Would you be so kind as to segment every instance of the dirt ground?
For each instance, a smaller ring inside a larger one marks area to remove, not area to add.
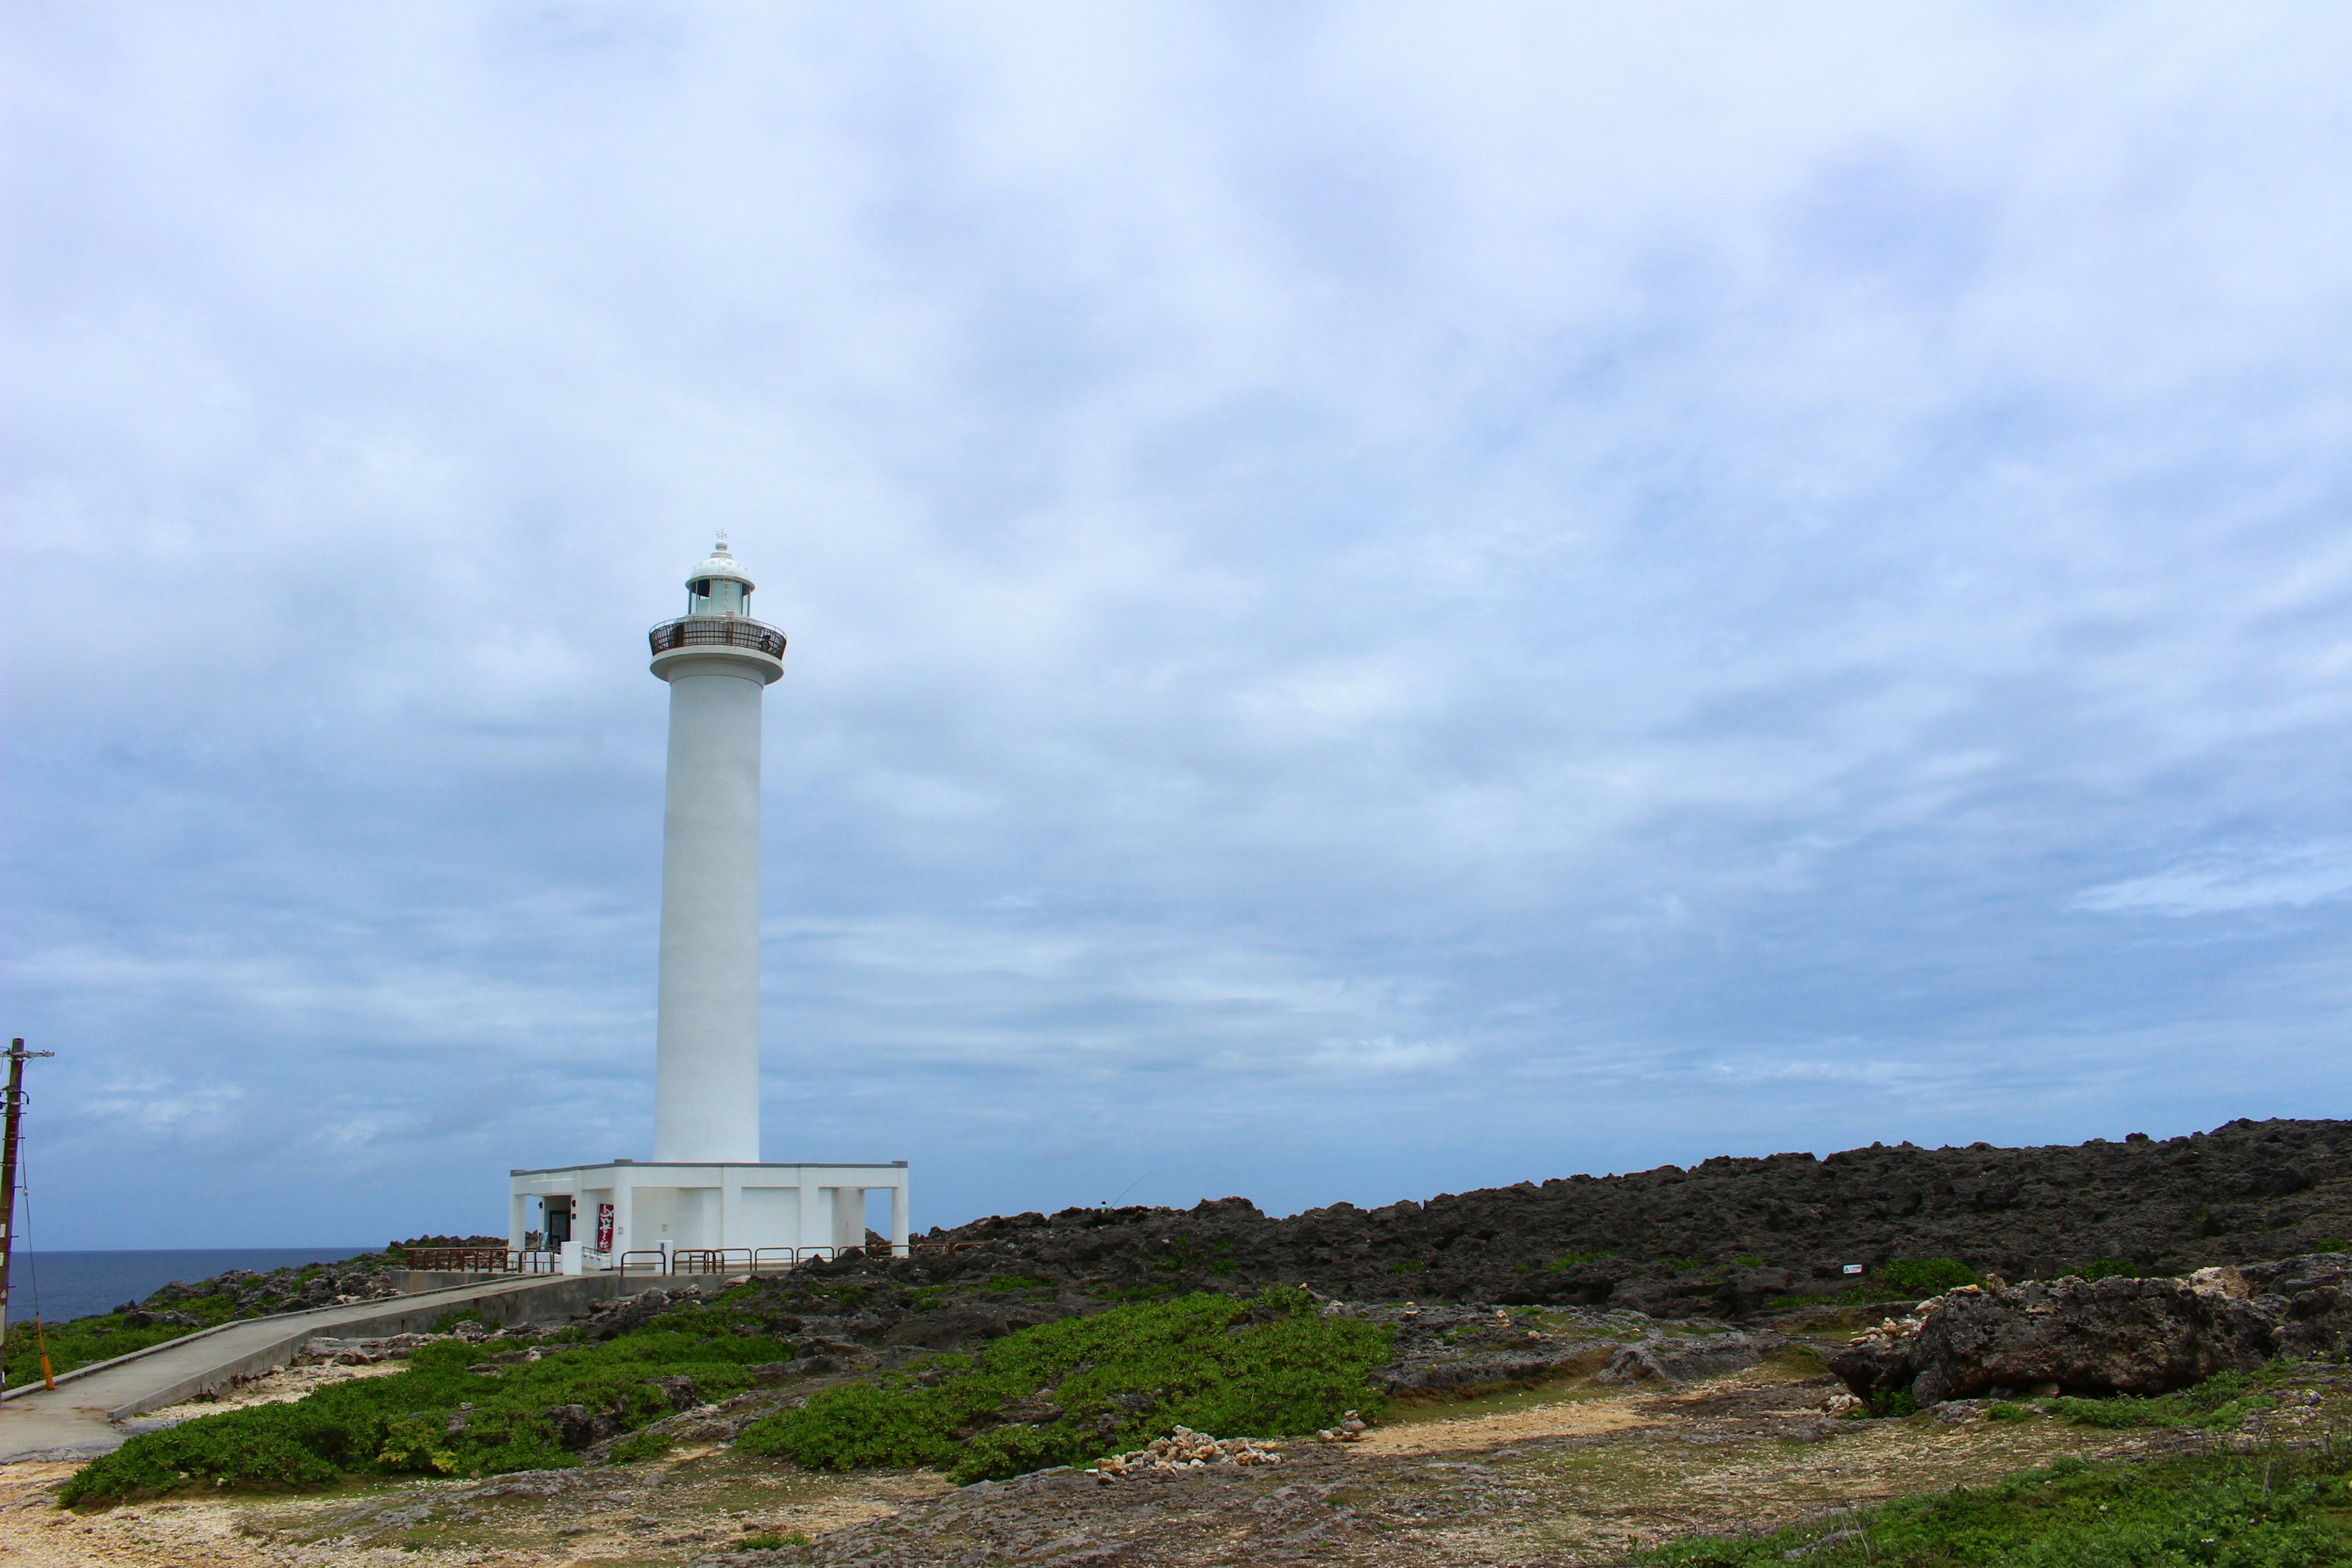
[[[175,1499],[76,1516],[54,1503],[69,1465],[0,1467],[0,1564],[12,1568],[292,1568],[425,1563],[520,1568],[683,1568],[688,1564],[866,1563],[908,1568],[991,1563],[1174,1565],[1303,1563],[1362,1565],[1611,1564],[1639,1548],[1686,1531],[1771,1527],[1888,1496],[1974,1483],[2064,1455],[2119,1452],[2118,1436],[2040,1417],[2012,1424],[1925,1415],[1885,1421],[1832,1420],[1818,1406],[1832,1385],[1801,1363],[1780,1363],[1680,1388],[1604,1388],[1575,1382],[1476,1401],[1401,1409],[1358,1444],[1291,1443],[1286,1464],[1106,1483],[1069,1470],[959,1489],[927,1472],[816,1473],[710,1445],[658,1462],[455,1481],[379,1484],[298,1498]],[[2323,1383],[2289,1395],[2270,1421],[2290,1427],[2344,1419],[2344,1391]]]

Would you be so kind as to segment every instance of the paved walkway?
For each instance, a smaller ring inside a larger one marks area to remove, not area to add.
[[[93,1458],[119,1447],[129,1436],[113,1423],[287,1363],[302,1343],[314,1337],[358,1338],[427,1331],[442,1316],[472,1306],[498,1321],[513,1322],[573,1310],[597,1298],[620,1292],[620,1280],[609,1276],[535,1276],[470,1284],[411,1295],[236,1321],[89,1368],[59,1382],[56,1389],[10,1390],[0,1408],[0,1464]],[[652,1276],[626,1280],[633,1291],[671,1282]]]

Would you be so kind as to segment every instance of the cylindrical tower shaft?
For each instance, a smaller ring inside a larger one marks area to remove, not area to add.
[[[782,675],[783,636],[748,617],[751,587],[722,542],[689,581],[688,615],[652,629],[652,671],[671,688],[664,837],[654,1159],[664,1163],[756,1163],[760,1159],[759,834],[762,689]]]
[[[691,1162],[756,1162],[760,1158],[758,855],[762,680],[726,660],[709,658],[671,670],[660,940],[655,1160]]]

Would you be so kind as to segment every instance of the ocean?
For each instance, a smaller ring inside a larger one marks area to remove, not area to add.
[[[257,1272],[312,1262],[338,1261],[379,1249],[367,1247],[17,1252],[12,1258],[7,1316],[11,1324],[31,1320],[37,1308],[44,1321],[54,1322],[105,1312],[175,1280],[195,1281],[235,1268]]]

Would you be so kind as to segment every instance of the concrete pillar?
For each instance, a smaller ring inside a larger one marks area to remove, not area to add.
[[[889,1239],[894,1256],[904,1257],[910,1256],[909,1209],[908,1190],[903,1178],[891,1188],[891,1195]]]
[[[861,1247],[865,1239],[864,1188],[844,1186],[832,1188],[832,1218],[830,1244],[838,1251]]]
[[[509,1247],[513,1250],[522,1250],[527,1232],[530,1198],[529,1194],[510,1193]]]
[[[655,1153],[660,1162],[756,1162],[759,1157],[759,938],[758,858],[761,678],[737,658],[669,656],[670,710],[660,936]]]

